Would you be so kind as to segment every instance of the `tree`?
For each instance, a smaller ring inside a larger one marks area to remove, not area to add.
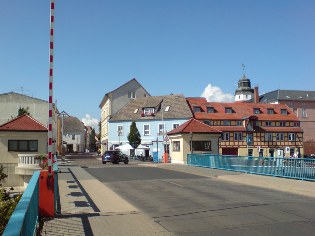
[[[98,139],[100,142],[101,138],[101,121],[100,120],[98,126],[99,124],[99,130]]]
[[[137,128],[136,123],[134,120],[131,124],[130,129],[130,131],[127,138],[128,138],[129,143],[133,148],[137,148],[140,145],[141,141],[141,136]]]
[[[20,107],[18,110],[18,116],[20,116],[24,114],[30,115],[29,111],[29,107],[23,108],[25,107]]]
[[[95,129],[93,128],[90,135],[89,144],[89,148],[91,151],[95,151],[96,149],[96,142],[95,138],[96,134],[95,133]]]

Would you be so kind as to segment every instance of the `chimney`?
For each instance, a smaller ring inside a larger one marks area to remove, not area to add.
[[[255,86],[254,91],[254,103],[259,103],[259,97],[258,86]]]

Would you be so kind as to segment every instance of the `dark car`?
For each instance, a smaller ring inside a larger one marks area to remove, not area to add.
[[[112,150],[114,151],[106,151],[102,156],[102,163],[105,164],[108,162],[112,162],[114,164],[119,164],[119,162],[125,162],[123,163],[127,164],[129,163],[129,159],[127,155],[122,153],[123,152],[116,150]]]

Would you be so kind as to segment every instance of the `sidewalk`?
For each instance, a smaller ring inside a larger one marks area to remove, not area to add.
[[[59,186],[61,209],[61,215],[51,220],[44,222],[41,235],[131,235],[170,235],[165,229],[124,200],[111,190],[80,167],[61,167],[60,172],[58,176],[59,180]]]
[[[162,227],[119,196],[106,186],[92,176],[81,167],[65,166],[60,168],[59,179],[59,186],[61,210],[61,215],[51,220],[44,222],[41,235],[143,235],[172,235]],[[161,168],[189,173],[231,182],[238,184],[244,184],[298,194],[313,197],[315,196],[315,182],[288,179],[248,174],[183,165],[169,164],[161,164],[143,163],[142,165],[154,168]]]

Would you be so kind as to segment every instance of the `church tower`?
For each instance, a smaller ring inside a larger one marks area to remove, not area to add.
[[[243,65],[242,64],[243,68],[243,76],[238,82],[238,87],[235,92],[235,101],[243,101],[252,99],[254,95],[254,89],[251,88],[251,84],[250,79],[248,79],[245,75],[245,71],[244,73],[245,66]]]

